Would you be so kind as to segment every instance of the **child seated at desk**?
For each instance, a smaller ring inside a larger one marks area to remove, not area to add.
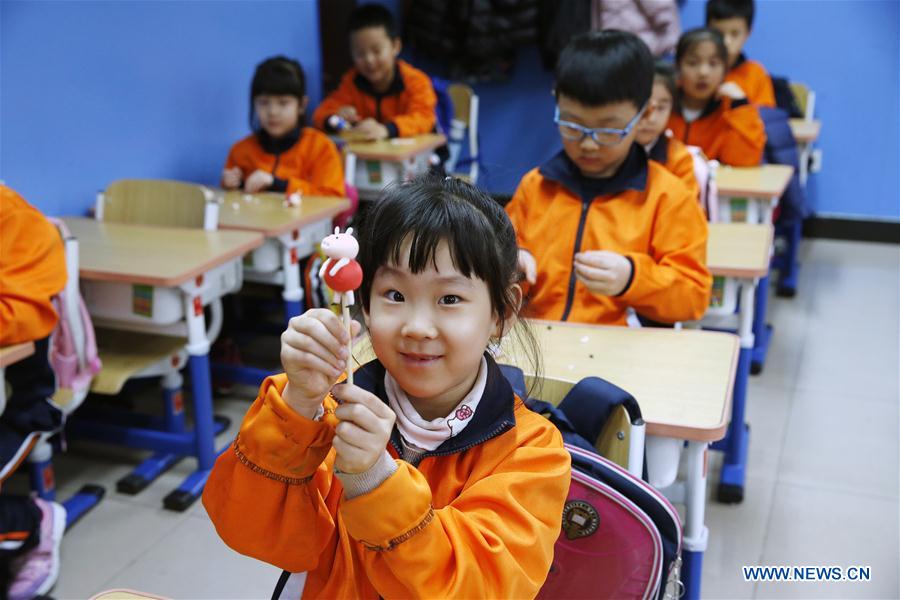
[[[49,400],[56,390],[56,379],[48,361],[49,336],[59,319],[50,299],[66,286],[66,267],[63,243],[55,227],[36,209],[10,188],[0,185],[0,347],[30,341],[36,342],[34,354],[6,368],[4,386],[8,383],[12,391],[6,407],[0,407],[0,484],[26,457],[41,434],[59,430],[63,414]],[[16,600],[27,600],[48,593],[56,581],[60,567],[59,549],[66,522],[66,509],[58,503],[16,495],[1,495],[0,500],[0,597]]]
[[[348,26],[353,67],[343,77],[338,88],[326,97],[315,111],[313,117],[315,126],[330,133],[336,133],[340,128],[334,125],[332,117],[337,117],[352,126],[353,136],[366,141],[413,136],[432,132],[435,127],[437,98],[429,76],[402,60],[398,60],[401,44],[390,12],[382,6],[373,4],[359,6],[351,15]]]
[[[732,166],[752,166],[761,163],[766,140],[764,126],[755,106],[749,103],[745,93],[734,82],[724,82],[728,53],[722,36],[717,30],[698,28],[682,34],[676,50],[676,62],[679,80],[679,97],[668,124],[674,137],[688,145],[700,146],[708,158]]]
[[[721,32],[728,51],[728,70],[724,81],[734,83],[742,89],[750,103],[758,106],[775,107],[776,103],[773,83],[767,71],[759,62],[747,59],[743,52],[743,48],[751,32],[754,15],[754,0],[708,0],[706,6],[706,26]]]
[[[671,137],[671,132],[667,131],[666,127],[673,108],[677,92],[674,67],[667,62],[657,61],[655,65],[655,73],[652,91],[647,110],[637,126],[636,142],[645,148],[649,159],[658,162],[682,181],[693,196],[699,198],[699,187],[694,171],[694,158],[683,143]]]
[[[306,94],[304,73],[300,63],[280,55],[266,60],[258,65],[251,84],[250,126],[254,132],[231,147],[221,179],[222,187],[229,190],[242,189],[249,194],[266,191],[326,196],[345,196],[342,161],[331,139],[315,129],[302,126],[308,101]]]
[[[417,180],[390,188],[372,208],[370,226],[361,231],[359,261],[364,277],[358,295],[376,359],[355,370],[355,384],[338,384],[351,356],[346,347],[352,336],[333,312],[316,308],[292,319],[281,340],[281,357],[285,373],[265,379],[232,447],[219,457],[204,489],[203,502],[220,536],[234,550],[293,572],[307,571],[304,598],[534,598],[548,575],[571,477],[570,460],[559,433],[549,421],[524,406],[487,350],[489,342],[508,334],[516,323],[522,296],[516,273],[516,238],[511,224],[498,203],[474,187],[451,178]]]
[[[652,321],[667,323],[701,318],[708,305],[712,279],[706,266],[707,223],[697,200],[677,177],[654,161],[648,161],[644,148],[635,142],[637,124],[648,107],[654,76],[653,58],[645,44],[632,33],[610,30],[574,36],[560,56],[556,70],[557,123],[564,149],[547,162],[527,173],[506,208],[518,235],[520,268],[531,285],[528,315],[543,319],[625,325],[628,307]]]

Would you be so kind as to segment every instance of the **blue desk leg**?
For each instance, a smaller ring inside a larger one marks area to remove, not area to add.
[[[707,442],[689,441],[687,447],[686,514],[683,534],[682,573],[681,579],[684,586],[684,599],[689,600],[698,600],[700,596],[703,557],[708,543],[708,530],[704,523],[705,519],[707,448]]]
[[[786,245],[783,253],[779,261],[779,280],[776,292],[779,297],[795,297],[800,266],[797,258],[802,237],[802,220],[797,217],[796,222],[786,227],[779,228],[780,232],[785,234]]]
[[[764,366],[773,328],[766,323],[769,280],[769,276],[759,279],[755,297],[753,325],[754,344],[752,350],[750,374],[760,374]]]
[[[55,479],[52,461],[53,448],[47,440],[38,441],[29,458],[31,488],[43,500],[56,501]],[[70,528],[85,514],[100,502],[105,494],[105,489],[97,485],[89,484],[83,486],[80,490],[68,499],[62,502],[67,514],[66,519],[66,529]]]

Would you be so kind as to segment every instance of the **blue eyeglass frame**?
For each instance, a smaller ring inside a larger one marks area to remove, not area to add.
[[[565,138],[574,141],[582,142],[587,135],[590,135],[593,141],[600,146],[614,146],[620,144],[631,131],[642,116],[646,110],[647,105],[646,103],[627,124],[624,129],[610,128],[589,128],[573,122],[559,120],[560,111],[558,106],[556,106],[554,116],[554,123],[558,126],[563,126],[571,128],[581,132],[581,136],[576,140],[573,138]],[[598,134],[607,134],[617,136],[617,141],[610,143],[603,142],[598,139]]]

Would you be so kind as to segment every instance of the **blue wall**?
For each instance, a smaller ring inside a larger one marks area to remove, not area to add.
[[[312,103],[320,100],[320,59],[316,0],[284,2],[26,2],[2,0],[0,10],[0,178],[48,214],[80,214],[92,205],[96,192],[118,177],[169,178],[216,184],[230,145],[248,133],[248,88],[256,64],[274,53],[297,57],[307,72]]]

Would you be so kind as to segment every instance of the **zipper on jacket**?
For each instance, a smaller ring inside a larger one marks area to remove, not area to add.
[[[689,134],[692,123],[692,121],[690,122],[686,122],[685,138],[684,141],[685,145],[690,145],[689,138]]]
[[[575,254],[579,252],[581,245],[588,210],[590,206],[591,202],[582,200],[582,208],[573,251],[570,276],[565,307],[560,321],[566,321],[573,306],[576,281],[576,276],[574,262]]]

